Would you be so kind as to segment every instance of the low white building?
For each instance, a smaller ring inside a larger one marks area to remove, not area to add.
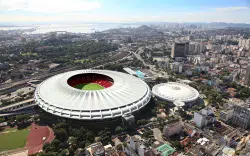
[[[145,145],[141,144],[139,144],[138,149],[138,155],[141,156],[145,156],[146,151],[148,151],[148,149]]]
[[[130,143],[130,147],[140,156],[145,156],[145,153],[147,153],[149,149],[144,145],[140,139],[139,135],[137,138],[137,136],[133,136],[132,138],[131,136]]]
[[[133,150],[137,151],[139,142],[139,138],[138,138],[134,136],[132,138],[131,136],[130,142],[130,146]]]

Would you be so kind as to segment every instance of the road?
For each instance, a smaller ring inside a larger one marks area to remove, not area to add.
[[[149,66],[151,70],[149,71],[155,75],[157,75],[156,71],[155,73],[156,68],[155,70],[155,65],[147,64],[141,56],[140,54],[144,52],[143,48],[142,47],[138,48],[139,49],[135,52],[131,51],[132,54],[133,52],[133,54],[138,60],[142,61],[144,66]]]
[[[143,59],[142,59],[140,55],[134,52],[132,52],[135,57],[139,60],[142,61],[144,66],[148,66],[147,65]]]

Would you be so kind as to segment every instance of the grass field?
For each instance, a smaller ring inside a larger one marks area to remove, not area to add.
[[[2,151],[15,149],[20,148],[21,148],[25,147],[27,139],[27,137],[29,133],[29,129],[27,128],[25,129],[19,130],[11,132],[5,133],[0,134],[0,152]]]
[[[104,89],[104,87],[94,83],[90,83],[88,84],[80,84],[75,86],[75,88],[83,90],[99,90]]]

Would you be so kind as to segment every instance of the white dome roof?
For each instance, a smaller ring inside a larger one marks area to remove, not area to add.
[[[151,95],[150,90],[148,86],[145,82],[140,79],[130,75],[124,73],[112,71],[102,70],[78,70],[64,73],[54,76],[46,80],[39,85],[36,90],[35,94],[35,98],[39,106],[44,109],[44,110],[56,115],[70,118],[83,119],[96,119],[111,118],[124,115],[138,110],[147,104],[150,99]],[[100,90],[80,90],[72,87],[67,83],[68,79],[75,75],[82,74],[86,73],[90,73],[101,74],[109,77],[113,79],[114,83],[111,87]]]
[[[165,83],[159,84],[153,87],[152,91],[154,95],[164,100],[166,100],[171,102],[178,101],[176,100],[181,101],[185,103],[188,102],[192,102],[196,100],[199,96],[199,94],[197,90],[187,85],[180,83],[172,82],[168,82],[170,83]]]

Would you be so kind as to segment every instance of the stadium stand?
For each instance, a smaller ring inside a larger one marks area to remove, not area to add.
[[[95,74],[91,73],[92,74],[84,74],[76,75],[72,77],[68,80],[68,84],[73,87],[78,86],[76,85],[83,84],[94,83],[104,87],[104,88],[108,88],[112,86],[113,85],[113,81],[110,77],[103,75],[99,74]]]

